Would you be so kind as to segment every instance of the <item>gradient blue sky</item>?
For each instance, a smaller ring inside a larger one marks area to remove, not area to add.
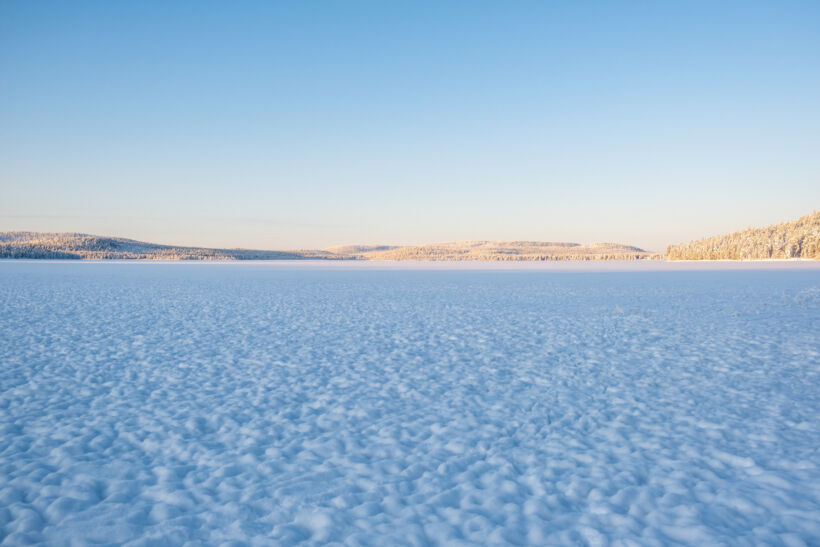
[[[741,228],[787,220],[820,208],[820,2],[477,2],[51,2],[5,1],[0,2],[0,230],[81,231],[168,243],[257,248],[315,248],[348,243],[409,243],[470,239],[520,239],[623,242],[661,251],[667,244]]]

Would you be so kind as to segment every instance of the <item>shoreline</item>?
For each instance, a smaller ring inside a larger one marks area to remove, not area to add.
[[[806,259],[726,260],[673,261],[663,260],[592,260],[520,261],[405,261],[371,260],[290,259],[272,260],[166,260],[144,259],[19,259],[2,258],[0,265],[64,264],[103,265],[210,266],[218,267],[243,266],[256,269],[361,271],[500,271],[523,272],[646,272],[701,271],[820,270],[820,260]]]

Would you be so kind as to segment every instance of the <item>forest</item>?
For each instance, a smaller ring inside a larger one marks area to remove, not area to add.
[[[683,244],[671,245],[667,248],[667,260],[750,260],[773,259],[820,259],[820,212],[816,211],[798,219],[764,227],[754,227],[724,235],[709,237]]]

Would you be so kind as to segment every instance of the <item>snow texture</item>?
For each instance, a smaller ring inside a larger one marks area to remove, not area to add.
[[[0,541],[9,546],[41,541],[52,545],[115,544],[383,545],[560,544],[618,545],[721,544],[818,545],[820,530],[820,270],[813,268],[606,272],[324,269],[270,264],[37,263],[0,261]]]

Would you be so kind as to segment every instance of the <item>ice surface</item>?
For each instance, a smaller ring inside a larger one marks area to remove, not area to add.
[[[145,264],[0,262],[0,540],[11,545],[40,541],[52,544],[346,544],[350,545],[505,544],[819,544],[820,529],[820,270],[811,267],[720,271],[569,272],[525,269],[506,271],[327,268],[271,264]]]

